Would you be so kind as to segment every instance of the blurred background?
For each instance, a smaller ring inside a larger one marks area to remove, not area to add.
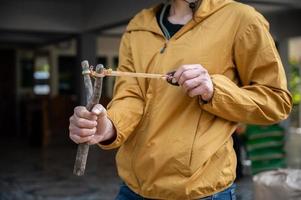
[[[86,175],[82,177],[76,177],[72,174],[77,146],[68,139],[68,123],[74,107],[84,103],[84,92],[80,64],[82,60],[86,59],[93,65],[101,63],[114,69],[118,63],[118,50],[121,37],[130,18],[141,9],[160,2],[159,0],[129,0],[125,1],[79,0],[0,0],[0,128],[1,132],[0,147],[0,200],[108,200],[113,199],[117,192],[120,181],[117,175],[114,160],[115,151],[103,151],[96,147],[91,147],[87,165]],[[289,119],[273,126],[254,126],[242,124],[233,136],[238,157],[237,181],[238,189],[238,198],[243,200],[254,199],[258,190],[254,177],[260,173],[280,168],[293,169],[301,169],[301,80],[300,76],[301,68],[301,0],[242,0],[240,1],[254,7],[265,16],[270,23],[271,32],[283,62],[288,80],[289,86],[294,98],[294,107]],[[104,79],[104,88],[101,102],[104,106],[111,100],[114,78]],[[300,195],[293,199],[301,199]]]

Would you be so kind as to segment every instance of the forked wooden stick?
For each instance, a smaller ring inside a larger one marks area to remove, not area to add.
[[[94,87],[94,91],[92,88],[92,84],[91,80],[90,75],[85,72],[89,71],[89,65],[88,61],[84,61],[81,63],[83,72],[85,89],[86,90],[87,102],[88,102],[86,106],[87,110],[91,111],[94,105],[98,104],[101,97],[102,91],[102,87],[103,77],[97,77],[95,80]],[[80,176],[84,175],[89,148],[89,144],[87,143],[82,143],[78,145],[77,153],[73,172],[75,175]],[[102,66],[101,64],[96,66],[96,72],[98,73],[102,73],[104,69],[103,64]]]

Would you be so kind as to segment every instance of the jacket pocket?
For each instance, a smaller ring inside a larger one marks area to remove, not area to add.
[[[200,123],[202,115],[202,110],[200,110],[198,114],[199,116],[193,119],[198,119],[197,124],[196,124],[194,129],[191,129],[194,131],[190,133],[182,133],[187,135],[187,140],[184,142],[182,148],[180,145],[179,148],[178,153],[175,157],[175,161],[178,168],[178,171],[183,175],[189,177],[194,173],[194,167],[190,166],[192,165],[193,154],[195,149],[194,147],[195,147],[196,138],[200,132],[199,130],[200,128]]]

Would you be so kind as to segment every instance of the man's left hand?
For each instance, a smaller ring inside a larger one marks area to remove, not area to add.
[[[214,89],[212,81],[210,76],[208,72],[204,67],[199,64],[191,64],[189,65],[183,65],[178,69],[174,75],[174,77],[179,84],[190,97],[200,96],[203,101],[210,101],[213,96]]]

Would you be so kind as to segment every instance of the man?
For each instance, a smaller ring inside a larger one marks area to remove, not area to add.
[[[116,199],[201,199],[231,199],[235,197],[233,184],[235,177],[236,159],[231,136],[239,122],[251,124],[273,124],[287,117],[291,109],[291,98],[287,88],[284,70],[272,39],[268,31],[268,24],[263,17],[252,8],[231,0],[206,0],[200,1],[174,0],[142,11],[131,20],[123,37],[120,48],[120,61],[118,70],[127,72],[164,73],[175,71],[173,77],[181,87],[172,86],[161,80],[154,80],[135,78],[120,78],[116,81],[113,99],[106,110],[100,105],[96,105],[90,113],[83,107],[76,107],[74,114],[70,119],[70,138],[77,143],[87,142],[91,144],[97,144],[104,149],[120,148],[116,157],[118,172],[124,183]]]

